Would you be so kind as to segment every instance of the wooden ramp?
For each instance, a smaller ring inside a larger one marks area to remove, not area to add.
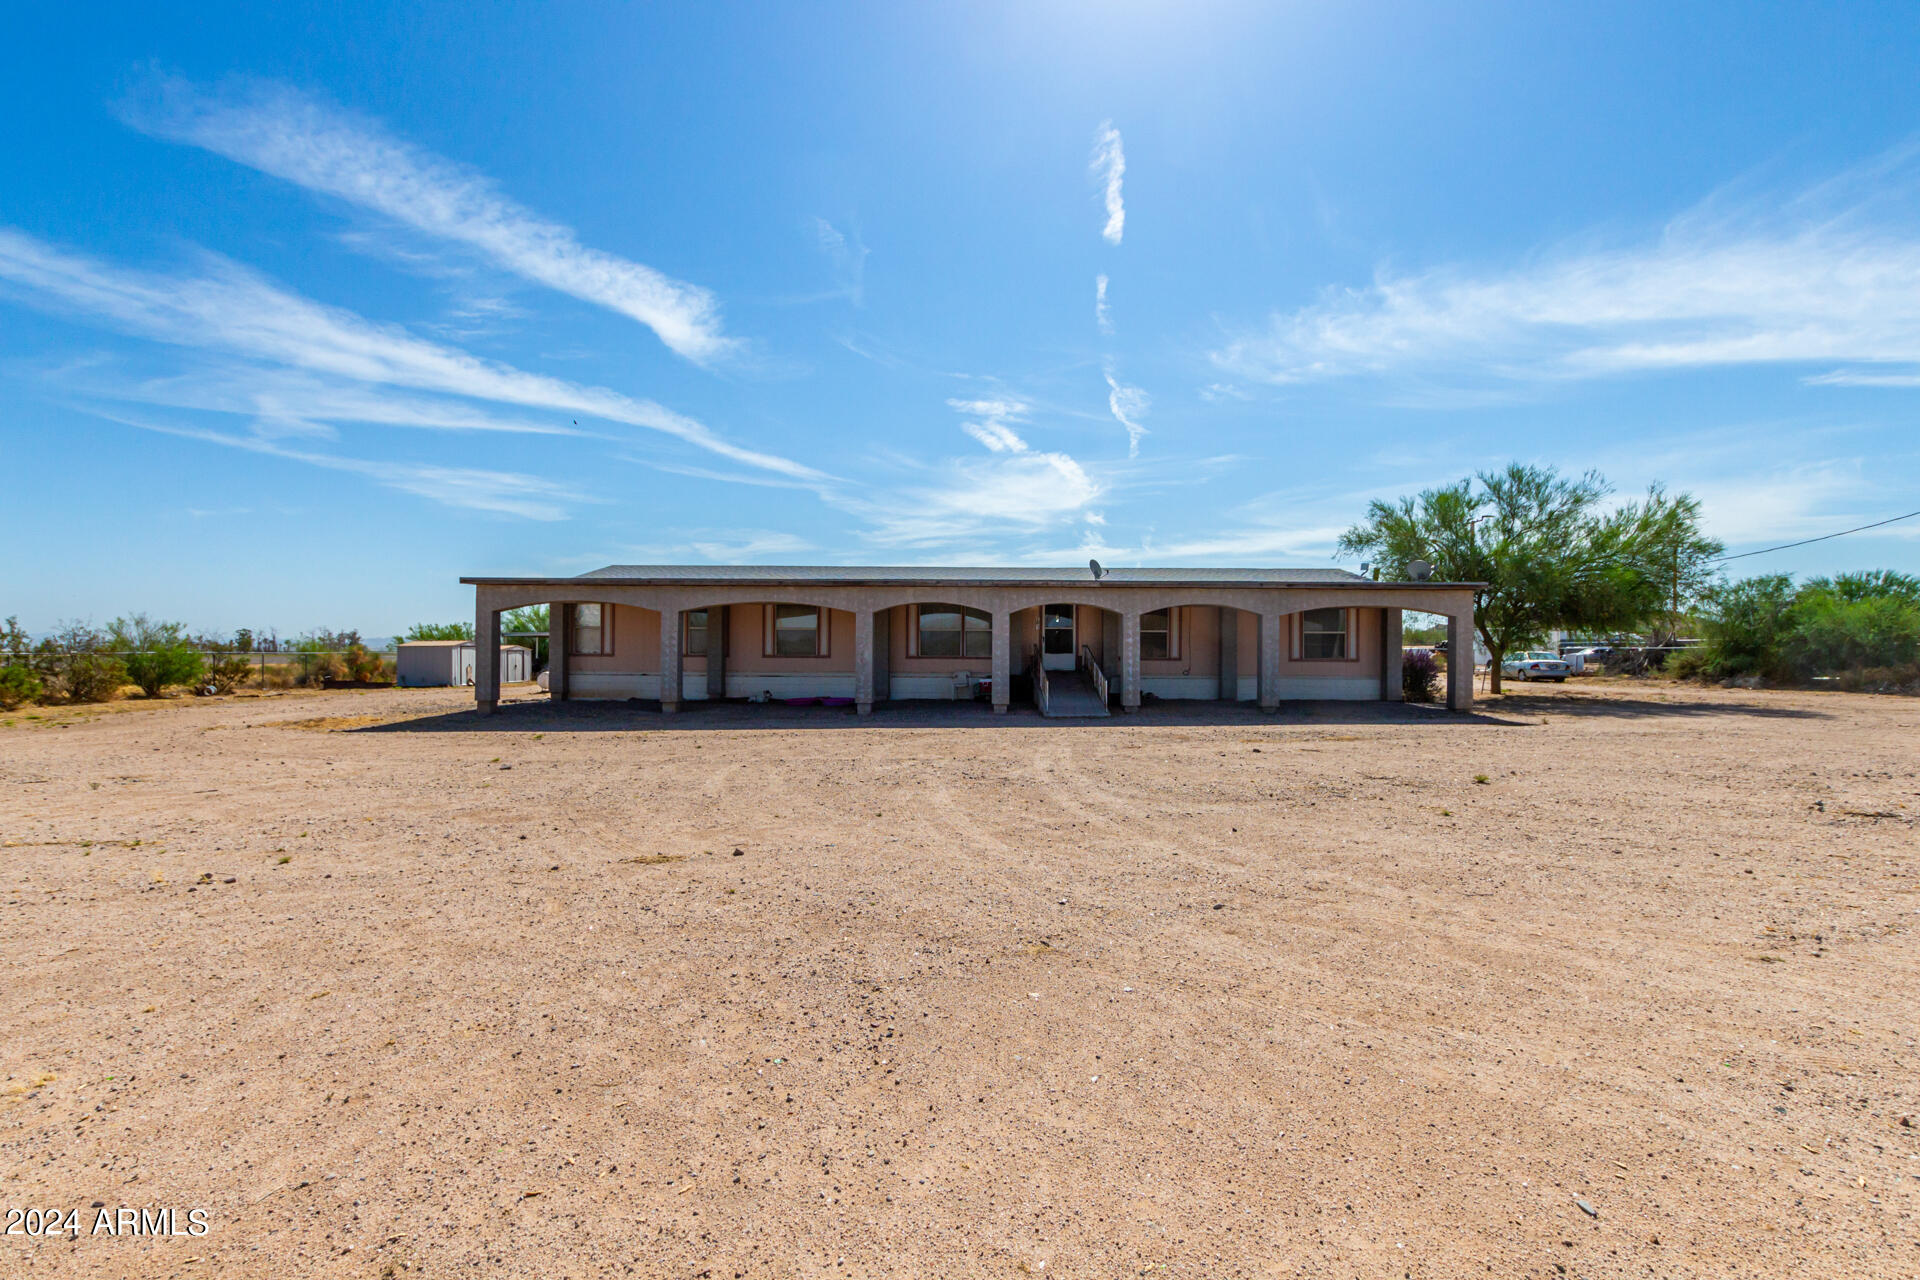
[[[1042,714],[1049,718],[1110,718],[1111,710],[1096,694],[1089,680],[1082,671],[1052,673],[1048,703]]]

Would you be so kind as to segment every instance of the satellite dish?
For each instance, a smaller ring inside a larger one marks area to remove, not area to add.
[[[1090,559],[1089,564],[1090,569],[1095,580],[1099,580],[1105,576],[1106,571],[1097,559]]]
[[[1422,582],[1428,581],[1432,577],[1433,566],[1425,560],[1414,560],[1408,564],[1407,569],[1410,577],[1413,581]]]

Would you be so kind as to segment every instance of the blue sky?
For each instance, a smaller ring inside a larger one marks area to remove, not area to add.
[[[1702,496],[1710,528],[1737,553],[1920,508],[1920,82],[1920,8],[1898,7],[1233,5],[499,6],[21,10],[0,60],[0,436],[8,501],[0,605],[33,629],[140,609],[204,628],[354,626],[375,635],[471,610],[460,573],[572,573],[610,562],[1322,564],[1364,505],[1516,459],[1604,472],[1625,495],[1657,480]],[[1742,571],[1920,570],[1920,520],[1735,565]]]

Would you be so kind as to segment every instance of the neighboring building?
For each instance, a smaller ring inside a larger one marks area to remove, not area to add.
[[[1473,583],[1378,582],[1337,569],[1114,569],[1097,578],[1090,569],[612,566],[571,578],[474,577],[479,654],[498,638],[501,612],[531,604],[551,604],[549,691],[553,699],[658,699],[663,711],[714,698],[845,698],[866,714],[878,700],[966,697],[985,681],[997,712],[1008,707],[1013,679],[1043,668],[1050,678],[1108,688],[1123,711],[1137,708],[1142,698],[1252,700],[1268,710],[1289,699],[1399,700],[1402,613],[1406,609],[1446,616],[1455,652],[1472,632]],[[1472,666],[1449,670],[1448,705],[1465,710],[1472,701]],[[484,713],[497,703],[499,674],[491,668],[475,672],[476,702]]]
[[[473,641],[447,640],[443,641],[408,641],[397,644],[395,664],[397,685],[407,687],[425,687],[475,684],[477,674],[476,647]],[[532,680],[532,650],[520,645],[499,645],[498,679],[508,683]]]

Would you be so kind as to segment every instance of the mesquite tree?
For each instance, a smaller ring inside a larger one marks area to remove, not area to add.
[[[1412,560],[1429,561],[1438,580],[1483,583],[1475,592],[1475,626],[1490,655],[1492,690],[1499,693],[1504,656],[1541,640],[1552,629],[1621,630],[1651,623],[1668,627],[1711,584],[1713,560],[1722,545],[1699,531],[1700,503],[1689,494],[1671,495],[1655,484],[1642,500],[1607,511],[1601,507],[1612,490],[1596,472],[1570,480],[1551,469],[1516,464],[1394,502],[1373,501],[1364,522],[1349,529],[1339,541],[1343,554],[1369,556],[1384,576],[1404,579]]]

